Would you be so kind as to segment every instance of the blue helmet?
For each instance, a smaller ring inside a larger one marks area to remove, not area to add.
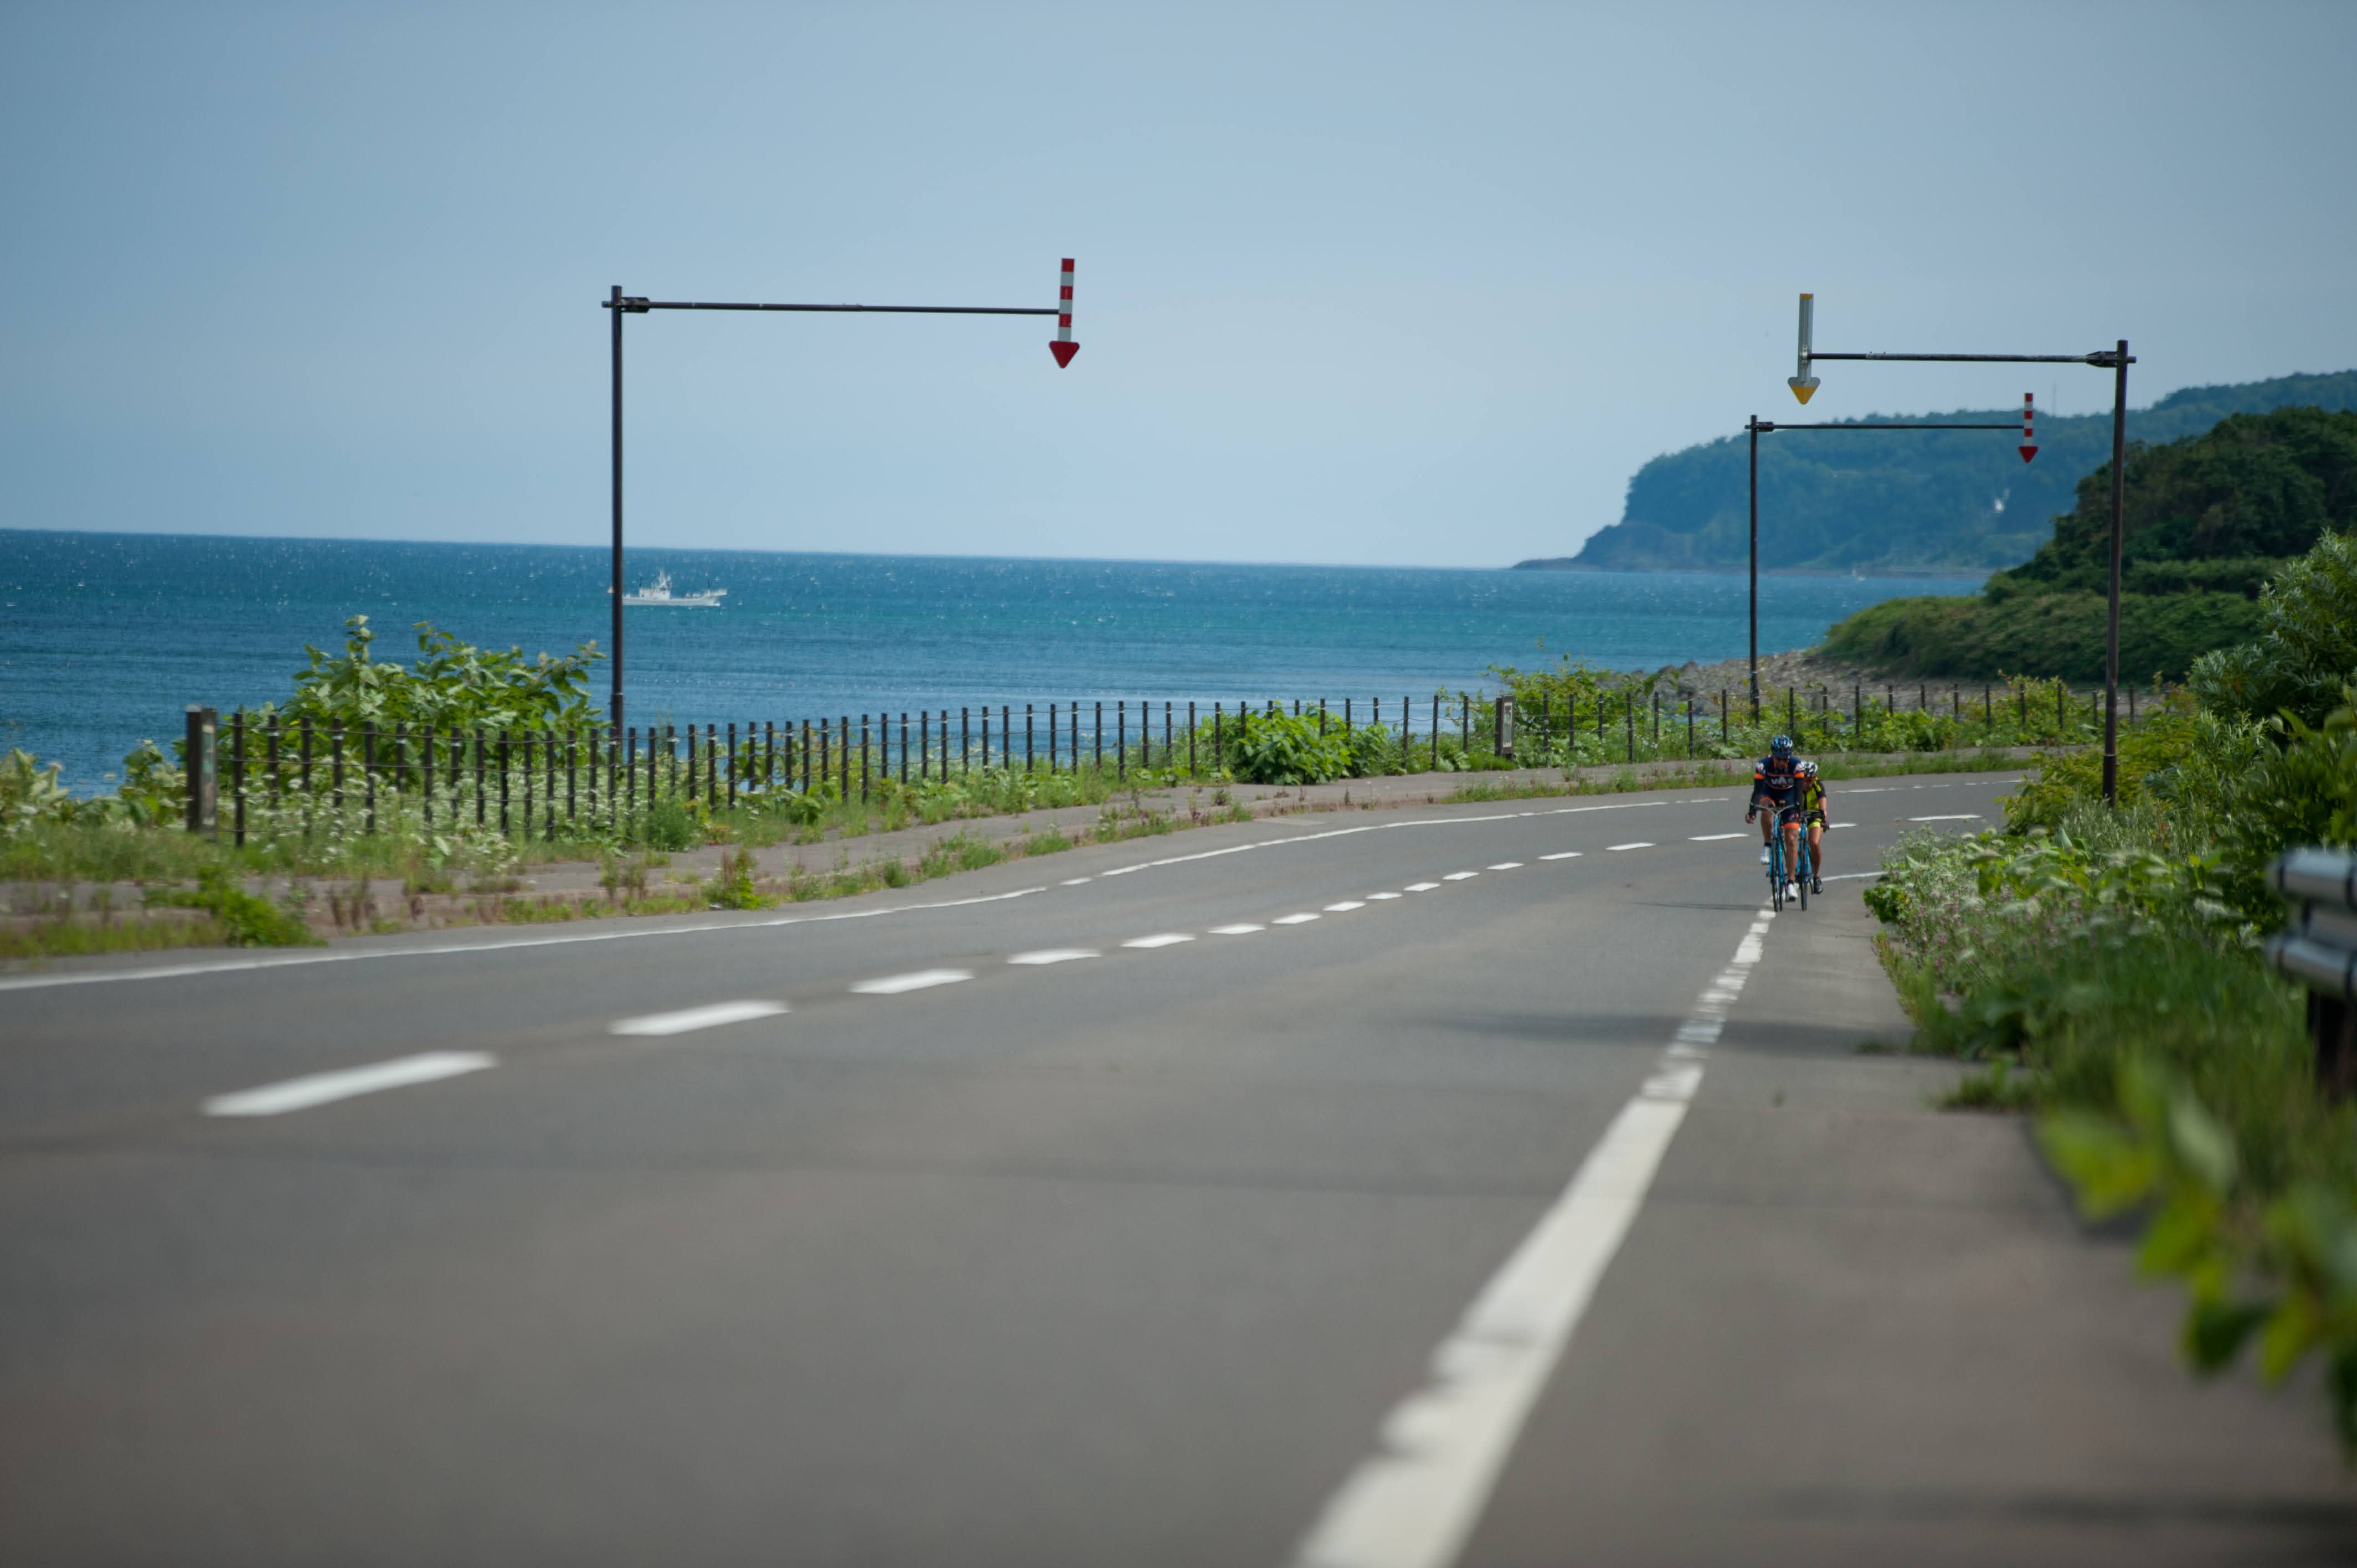
[[[1792,749],[1792,743],[1790,736],[1780,734],[1773,737],[1771,744],[1771,753],[1777,756],[1789,755]]]

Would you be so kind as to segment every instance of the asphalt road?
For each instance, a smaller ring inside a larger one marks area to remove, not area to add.
[[[1079,850],[861,899],[757,914],[371,940],[317,953],[150,956],[0,980],[0,1561],[47,1563],[1342,1564],[2313,1562],[2352,1555],[2352,1497],[2311,1391],[2188,1383],[2170,1356],[2175,1300],[2132,1283],[2123,1240],[2083,1231],[2013,1121],[1926,1110],[1953,1068],[1857,1049],[1903,1034],[1852,878],[1772,920],[1737,793],[1714,790],[1305,816]],[[1866,872],[1900,832],[1993,817],[2001,779],[1837,786],[1833,873]]]

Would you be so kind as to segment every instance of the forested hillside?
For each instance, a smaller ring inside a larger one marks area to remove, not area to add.
[[[2109,459],[2110,415],[2103,414],[2038,419],[2039,457],[2025,467],[2006,432],[1779,432],[1760,438],[1760,542],[1762,569],[1774,571],[1984,572],[2023,563],[2048,541],[2052,519],[2072,508],[2077,480]],[[1622,521],[1593,536],[1575,558],[1521,563],[1522,566],[1638,570],[1737,570],[1747,562],[1747,436],[1737,435],[1650,460],[1631,479]],[[2261,413],[2289,405],[2357,411],[2357,371],[2183,390],[2129,414],[2130,440],[2157,445],[2205,432],[2233,413]],[[1911,422],[2002,421],[2018,418],[2018,407],[1909,416]],[[1766,410],[1768,417],[1808,417],[1788,407]]]
[[[2126,468],[2121,642],[2124,675],[2180,677],[2200,654],[2257,636],[2260,587],[2324,536],[2357,531],[2357,413],[2296,407],[2228,417],[2201,435],[2131,450]],[[2025,564],[1992,576],[1978,595],[1889,600],[1862,611],[1834,628],[1824,647],[1830,655],[1905,672],[1981,678],[2017,673],[2097,680],[2104,669],[2111,471],[2107,461],[2079,481],[2074,509],[2055,519],[2051,536]]]

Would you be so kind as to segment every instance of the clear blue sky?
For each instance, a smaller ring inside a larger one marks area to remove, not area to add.
[[[13,5],[0,31],[0,526],[599,543],[606,534],[607,285],[659,297],[1050,305],[1060,255],[1079,258],[1078,361],[1054,369],[1047,319],[651,316],[630,320],[630,514],[636,541],[716,547],[1464,564],[1565,553],[1618,515],[1628,478],[1646,458],[1787,408],[1794,294],[1816,291],[1822,348],[2074,352],[2132,338],[2138,403],[2180,386],[2357,366],[2357,5],[1102,6],[511,6]],[[2069,413],[2105,403],[2098,371],[1829,367],[1813,414],[1994,405],[2033,389]]]

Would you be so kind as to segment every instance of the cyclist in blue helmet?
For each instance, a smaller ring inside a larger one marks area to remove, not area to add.
[[[1770,845],[1782,809],[1795,801],[1802,777],[1791,737],[1779,734],[1771,741],[1770,755],[1757,761],[1751,796],[1745,821],[1760,821],[1762,830],[1761,865],[1770,864]],[[1764,816],[1760,811],[1763,805],[1769,808]],[[1797,840],[1797,828],[1792,836]]]

